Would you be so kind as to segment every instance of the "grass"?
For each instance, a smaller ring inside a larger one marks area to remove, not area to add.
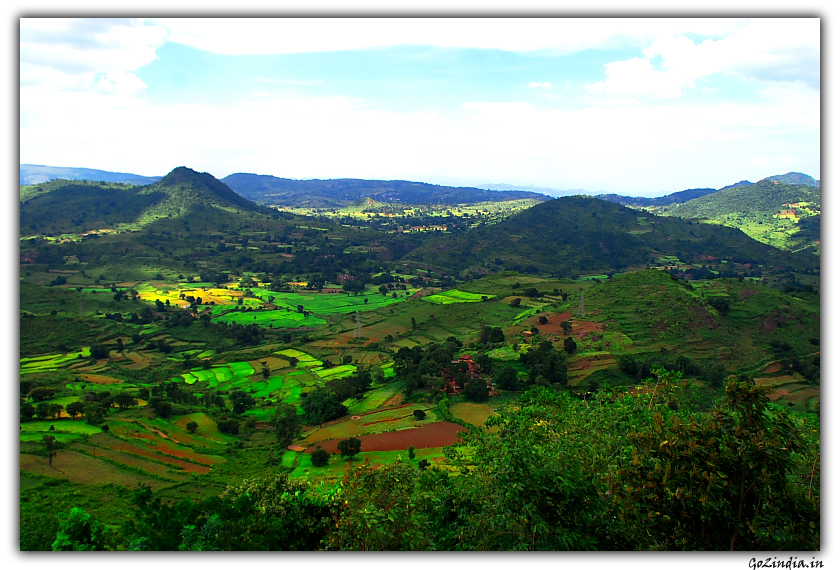
[[[387,401],[392,398],[402,390],[403,386],[402,382],[395,382],[371,391],[365,394],[364,398],[357,403],[352,405],[348,410],[351,415],[355,415],[371,411],[381,406]],[[386,372],[386,378],[388,371],[393,371],[389,368]]]
[[[422,300],[435,304],[440,304],[445,305],[457,303],[467,303],[480,302],[495,297],[495,295],[484,295],[457,290],[457,288],[432,295],[421,297]]]
[[[284,310],[267,310],[263,311],[231,311],[213,318],[213,322],[220,323],[236,323],[244,325],[254,324],[266,328],[286,329],[305,328],[319,328],[327,325],[325,320],[315,316],[294,312],[288,312]]]
[[[87,423],[86,420],[51,420],[49,421],[40,421],[24,422],[20,424],[20,441],[41,441],[44,435],[54,435],[58,441],[64,442],[74,440],[81,437],[101,432],[100,428]],[[56,429],[50,431],[51,426]]]
[[[393,297],[390,292],[386,295],[370,292],[357,296],[338,293],[313,293],[309,294],[272,292],[271,295],[275,297],[274,304],[281,307],[287,307],[295,311],[300,304],[306,310],[318,315],[348,314],[358,311],[369,311],[404,301],[418,289],[412,288],[405,291],[396,291],[397,297]]]

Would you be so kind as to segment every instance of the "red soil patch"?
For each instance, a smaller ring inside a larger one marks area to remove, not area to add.
[[[395,409],[405,408],[413,404],[409,403],[408,404],[404,404],[388,407],[383,407],[367,412],[356,414],[360,417],[369,415],[376,414]]]
[[[791,396],[790,392],[786,390],[777,390],[767,396],[772,401],[776,401],[782,397],[786,397],[786,398]]]
[[[179,459],[162,454],[159,454],[147,449],[124,442],[120,442],[112,446],[112,449],[132,454],[149,459],[169,464],[180,467],[187,472],[204,474],[210,471],[210,467],[203,465],[199,465],[186,462]]]
[[[289,445],[287,448],[288,450],[297,452],[304,451],[307,449],[303,447],[298,445]]]
[[[742,302],[746,300],[748,298],[759,293],[756,291],[748,289],[744,289],[740,294],[740,299]]]
[[[604,325],[590,321],[573,321],[572,324],[573,324],[572,333],[576,335],[581,339],[588,333],[593,332],[597,332],[604,329]]]
[[[458,433],[467,430],[463,426],[447,422],[436,422],[417,428],[385,433],[357,436],[362,442],[362,451],[384,451],[403,450],[412,445],[417,449],[450,446],[456,442]],[[322,448],[331,453],[338,453],[338,439],[324,441],[319,444]],[[310,453],[316,448],[313,444],[306,449],[306,453]]]
[[[777,363],[771,363],[768,367],[763,370],[763,373],[774,373],[782,369],[782,365],[780,363],[776,362]]]
[[[403,416],[388,419],[380,420],[365,423],[361,424],[366,427],[367,426],[378,424],[380,423],[395,422],[406,418],[413,417],[413,413],[411,414],[407,414]]]
[[[576,370],[583,370],[588,369],[592,367],[592,360],[585,358],[581,358],[576,361],[569,364],[568,369],[569,371]]]

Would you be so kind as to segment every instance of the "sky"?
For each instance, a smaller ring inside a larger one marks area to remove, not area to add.
[[[652,196],[698,187],[716,187],[796,170],[820,179],[820,18],[430,18],[221,18],[79,19],[20,18],[20,162],[160,176],[181,165],[222,177],[241,171],[290,178],[333,178],[404,179],[450,184],[502,183]]]

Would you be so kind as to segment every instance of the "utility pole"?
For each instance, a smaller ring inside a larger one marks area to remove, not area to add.
[[[585,315],[584,298],[584,292],[583,288],[581,288],[580,295],[580,301],[578,311],[576,316],[579,317],[584,317]]]
[[[360,315],[358,311],[356,313],[356,323],[354,335],[354,338],[361,338],[362,336],[362,330],[360,320]]]

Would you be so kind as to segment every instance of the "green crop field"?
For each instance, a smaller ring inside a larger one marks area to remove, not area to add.
[[[273,293],[275,305],[290,308],[295,312],[300,304],[304,309],[318,315],[346,314],[358,311],[369,311],[396,303],[404,301],[419,289],[410,288],[405,291],[394,291],[398,297],[393,297],[391,291],[386,295],[370,293],[356,296],[339,293],[308,294],[296,293]]]
[[[468,303],[479,302],[491,299],[496,295],[484,295],[457,290],[457,288],[432,295],[422,297],[422,300],[435,304],[441,304]]]
[[[403,386],[403,382],[395,382],[367,393],[363,399],[351,406],[347,411],[351,414],[358,414],[371,411],[381,406],[387,401],[399,393]]]
[[[25,422],[21,424],[20,437],[20,441],[40,441],[44,435],[54,435],[58,441],[66,441],[79,438],[79,437],[96,433],[101,433],[101,429],[88,423],[84,420],[68,420],[43,421],[39,421]],[[49,429],[54,426],[53,430]]]
[[[342,365],[329,368],[313,368],[312,371],[313,372],[323,379],[330,380],[347,377],[355,374],[356,370],[355,366],[347,364],[348,365]]]
[[[239,311],[233,310],[212,318],[215,323],[236,323],[244,325],[254,324],[262,327],[283,329],[308,328],[317,328],[327,325],[325,320],[312,315],[305,316],[301,313],[282,310]]]

